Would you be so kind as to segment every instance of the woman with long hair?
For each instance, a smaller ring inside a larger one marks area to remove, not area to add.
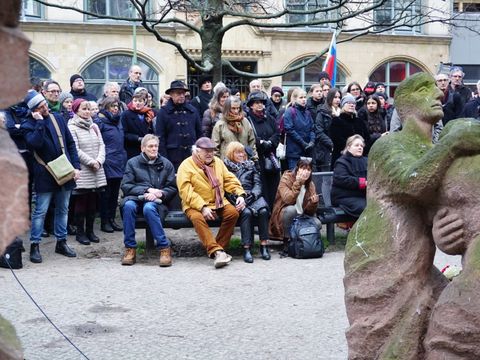
[[[333,148],[333,143],[329,135],[330,127],[332,122],[332,118],[340,116],[340,104],[342,96],[340,90],[335,88],[329,90],[326,96],[326,101],[320,108],[316,117],[314,126],[315,136],[315,146],[313,151],[314,165],[315,171],[330,171],[331,167],[331,159]]]
[[[220,120],[223,106],[230,95],[228,88],[221,86],[215,89],[213,96],[209,103],[209,108],[204,112],[202,122],[202,132],[205,137],[211,138],[213,129],[215,124]]]
[[[250,123],[245,117],[242,107],[241,100],[230,95],[225,102],[222,112],[222,118],[215,125],[212,134],[212,140],[216,145],[216,150],[215,155],[223,159],[226,153],[226,148],[231,141],[239,141],[242,145],[251,147],[253,153],[252,160],[256,162],[258,161],[258,156],[255,143],[255,137],[254,132]]]
[[[271,257],[267,245],[268,233],[269,208],[266,201],[262,196],[262,186],[259,172],[252,161],[248,160],[244,145],[238,142],[234,141],[227,146],[224,162],[229,171],[233,173],[239,180],[245,192],[246,196],[245,200],[246,206],[240,214],[241,241],[244,249],[244,261],[248,263],[253,263],[253,257],[251,251],[254,245],[254,232],[253,219],[258,218],[258,229],[260,241],[260,251],[261,257],[265,260],[270,260]]]
[[[295,216],[299,214],[304,214],[312,216],[320,222],[315,216],[319,200],[316,188],[312,178],[313,163],[311,158],[305,158],[301,157],[298,161],[294,169],[284,172],[278,188],[272,213],[269,224],[270,239],[283,241],[286,250],[289,238],[289,229]]]
[[[370,136],[370,140],[368,148],[370,148],[377,139],[384,135],[388,134],[388,125],[382,111],[381,102],[377,95],[369,95],[366,100],[366,106],[358,111],[358,116],[361,121],[363,121],[367,128],[368,132]]]
[[[355,99],[356,103],[356,105],[355,109],[358,110],[364,106],[365,100],[365,96],[359,83],[355,81],[352,81],[347,87],[347,93],[351,94]]]

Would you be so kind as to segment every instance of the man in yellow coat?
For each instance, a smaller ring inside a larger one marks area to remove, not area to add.
[[[183,161],[177,171],[177,185],[182,203],[182,209],[193,224],[196,231],[206,250],[209,257],[214,257],[214,265],[216,269],[228,264],[232,258],[224,250],[228,245],[240,212],[245,208],[245,193],[239,181],[226,167],[222,161],[214,156],[215,145],[207,136],[198,139],[193,147],[191,156]],[[216,237],[214,237],[207,222],[215,220],[221,218],[221,224]],[[225,197],[225,191],[237,195],[236,206],[231,205]]]

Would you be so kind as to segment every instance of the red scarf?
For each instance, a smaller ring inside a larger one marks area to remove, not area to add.
[[[224,207],[223,198],[220,187],[220,184],[216,176],[214,169],[214,159],[211,164],[207,165],[202,162],[195,153],[192,156],[193,161],[197,166],[203,170],[208,179],[210,184],[215,191],[215,201],[216,209],[220,209]]]
[[[134,108],[133,102],[129,102],[127,106],[128,109],[136,113],[142,114],[145,115],[145,121],[150,124],[155,116],[154,112],[153,112],[152,108],[145,106],[141,109],[139,110]]]

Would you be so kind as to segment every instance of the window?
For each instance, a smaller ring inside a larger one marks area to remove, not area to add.
[[[300,87],[308,91],[311,85],[319,82],[318,75],[322,70],[323,66],[324,58],[317,59],[318,60],[299,70],[283,75],[282,80],[282,87],[285,92],[288,88],[295,87]],[[337,74],[335,87],[340,89],[346,85],[346,74],[337,66]],[[293,67],[299,64],[306,59],[305,58],[297,61],[293,63],[290,67]]]
[[[387,94],[392,98],[396,89],[400,82],[404,80],[408,76],[410,76],[418,72],[425,71],[418,66],[410,62],[404,61],[391,61],[381,65],[375,69],[369,77],[369,81],[376,82],[381,82],[385,84]]]
[[[39,19],[43,17],[42,9],[42,5],[33,0],[23,0],[22,3],[22,13],[23,17],[34,18],[39,18]]]
[[[116,81],[121,85],[128,77],[128,71],[132,63],[132,56],[128,55],[118,54],[105,56],[96,60],[90,64],[83,70],[81,74],[84,78],[88,91],[100,98],[103,93],[103,87],[106,82],[111,81]],[[142,60],[138,59],[138,64],[142,70],[142,80],[145,87],[146,88],[153,93],[155,101],[158,103],[159,88],[159,76],[152,66]]]
[[[421,20],[420,18],[421,12],[421,0],[416,0],[412,2],[412,0],[386,0],[384,4],[380,7],[375,9],[374,12],[375,30],[381,30],[387,28],[393,24],[390,23],[400,23],[413,25]],[[421,33],[421,25],[411,27],[409,26],[403,26],[395,29],[394,32],[400,32]],[[402,18],[402,21],[397,19]]]
[[[29,71],[30,77],[37,77],[43,80],[50,79],[51,77],[51,73],[45,65],[44,65],[39,61],[32,57],[29,57]]]
[[[117,17],[131,17],[135,9],[129,0],[85,0],[86,4],[85,8],[87,11],[101,15],[107,15]],[[87,16],[88,19],[96,19],[95,17],[91,16]]]
[[[480,3],[472,2],[454,2],[453,11],[456,12],[467,12],[476,13],[480,12]]]
[[[286,8],[290,10],[309,11],[313,11],[319,8],[325,8],[329,7],[333,5],[329,0],[286,0]],[[288,14],[288,22],[292,23],[323,20],[329,18],[333,18],[338,16],[338,12],[334,11],[327,12],[320,12],[312,14]],[[318,27],[328,27],[328,23],[323,25],[311,25]]]
[[[229,89],[234,88],[239,89],[242,99],[246,99],[249,92],[249,82],[253,79],[251,78],[242,77],[231,72],[229,68],[223,65],[222,70],[223,77],[222,81]],[[188,84],[191,94],[192,98],[198,94],[198,81],[201,74],[195,67],[189,64],[188,69]],[[231,61],[232,65],[237,69],[244,72],[255,73],[257,69],[257,62]]]

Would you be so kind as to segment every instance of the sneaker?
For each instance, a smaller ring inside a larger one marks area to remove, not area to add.
[[[135,264],[136,260],[136,249],[134,248],[125,248],[125,252],[122,259],[121,264],[124,265],[131,265]]]
[[[162,267],[168,267],[172,265],[172,263],[171,248],[169,247],[161,249],[160,248],[160,253],[159,266]]]
[[[220,268],[226,266],[232,259],[232,257],[224,252],[219,250],[215,252],[214,266],[216,268]]]

